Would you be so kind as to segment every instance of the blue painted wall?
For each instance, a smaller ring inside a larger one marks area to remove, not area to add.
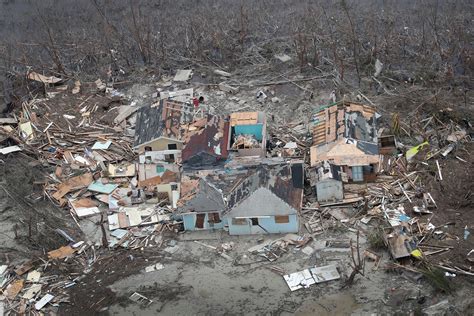
[[[263,127],[263,124],[254,124],[252,125],[237,125],[234,127],[235,135],[246,134],[256,135],[255,136],[257,140],[261,141],[263,137],[262,131]]]
[[[275,217],[271,216],[263,218],[258,218],[259,223],[265,230],[258,226],[253,226],[250,218],[247,219],[247,225],[236,225],[232,224],[232,219],[228,218],[229,235],[234,235],[256,234],[277,233],[297,233],[299,228],[298,218],[297,214],[292,214],[294,215],[289,215],[289,223],[275,223]]]
[[[184,229],[189,231],[200,230],[218,229],[222,229],[224,227],[225,223],[224,219],[221,216],[221,222],[219,223],[214,223],[212,227],[208,222],[208,218],[207,213],[203,213],[205,214],[204,223],[204,228],[197,228],[195,227],[196,221],[196,214],[198,213],[188,213],[182,215],[184,225]]]

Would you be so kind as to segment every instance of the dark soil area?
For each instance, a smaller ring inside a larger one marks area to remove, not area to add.
[[[77,270],[77,265],[75,268],[81,276],[81,280],[73,287],[68,292],[70,299],[70,304],[62,305],[59,310],[59,315],[86,315],[95,314],[102,311],[107,307],[117,303],[124,304],[130,303],[127,297],[117,297],[108,286],[128,276],[140,273],[146,266],[150,265],[149,260],[154,260],[161,256],[157,256],[155,251],[125,250],[121,250],[117,249],[112,251],[101,251],[98,255],[97,260],[90,269],[85,270]]]
[[[2,225],[7,232],[7,227],[13,227],[14,239],[9,239],[13,245],[18,244],[24,246],[17,249],[4,243],[0,248],[0,252],[9,255],[10,260],[14,259],[29,258],[35,253],[39,255],[64,245],[67,241],[55,232],[55,229],[62,229],[74,238],[79,237],[81,233],[68,212],[57,207],[43,196],[43,187],[47,179],[50,168],[44,166],[36,160],[22,153],[14,153],[2,157],[0,164],[0,177],[2,181],[0,185],[0,196],[5,203],[0,211]],[[22,248],[31,252],[18,253]]]

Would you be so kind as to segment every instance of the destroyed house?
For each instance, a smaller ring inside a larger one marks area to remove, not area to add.
[[[183,176],[181,184],[181,197],[178,203],[178,212],[182,214],[184,229],[188,231],[200,230],[219,229],[224,228],[224,224],[223,215],[226,208],[223,193],[212,184],[204,177],[198,177],[199,176]]]
[[[379,160],[379,151],[376,126],[378,115],[373,107],[355,103],[347,102],[341,102],[321,109],[312,117],[313,129],[313,143],[310,151],[311,157],[311,166],[315,166],[324,161],[341,167],[343,179],[352,182],[370,181],[375,179],[377,169]]]
[[[180,194],[180,173],[171,171],[172,170],[166,170],[160,175],[153,177],[145,178],[139,173],[138,188],[142,189],[145,195],[156,200],[157,203],[167,199],[173,208],[176,208],[176,204],[178,201]]]
[[[309,170],[310,185],[315,188],[318,202],[338,201],[342,200],[344,196],[343,185],[341,174],[341,167],[331,164],[327,161],[324,161],[317,166]]]
[[[182,153],[182,160],[184,165],[190,167],[200,167],[204,166],[215,165],[220,162],[226,160],[228,156],[229,128],[229,122],[221,117],[208,115],[207,117],[190,124],[186,133],[185,144]]]
[[[137,112],[137,120],[135,134],[134,148],[139,154],[149,151],[181,150],[183,146],[183,127],[194,120],[194,110],[193,105],[181,102],[166,100],[161,100],[157,106],[145,106],[140,108]],[[170,157],[170,160],[175,159],[175,157]]]
[[[166,151],[153,151],[145,152],[139,156],[139,160],[138,169],[139,180],[144,180],[152,178],[158,176],[162,176],[164,172],[168,170],[176,173],[180,173],[180,166],[176,163],[180,163],[181,159],[181,151],[177,150],[168,150]]]
[[[238,112],[230,114],[230,141],[229,150],[234,151],[240,156],[254,156],[265,157],[266,153],[266,122],[265,113],[261,112]]]
[[[303,165],[300,161],[292,164],[285,163],[271,164],[263,164],[252,168],[234,169],[222,171],[212,171],[207,175],[193,180],[195,185],[190,185],[192,189],[185,191],[187,184],[183,184],[183,189],[178,208],[183,217],[185,230],[213,229],[224,228],[232,235],[279,233],[298,232],[299,224],[298,215],[301,208],[303,193]]]

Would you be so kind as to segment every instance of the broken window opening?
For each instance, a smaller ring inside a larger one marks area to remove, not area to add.
[[[287,215],[283,215],[285,216],[275,216],[274,219],[275,219],[275,223],[279,223],[280,224],[285,223],[289,223],[289,216]]]
[[[176,150],[177,148],[177,144],[168,144],[168,149],[171,150]]]
[[[176,184],[171,184],[171,189],[172,191],[176,191],[178,189],[178,185]]]
[[[206,214],[198,213],[200,214],[196,214],[196,225],[195,223],[196,228],[204,228],[204,222]]]
[[[252,226],[259,226],[259,222],[258,218],[251,218],[252,224]]]
[[[157,194],[157,198],[161,201],[168,200],[169,198],[168,193],[166,192],[158,192]]]
[[[248,223],[246,218],[232,218],[232,225],[247,225]]]
[[[371,174],[375,172],[375,167],[372,163],[371,165],[365,166],[363,168],[363,173],[366,174]]]
[[[396,146],[395,141],[395,137],[391,135],[387,136],[381,136],[379,137],[379,141],[380,147],[394,147]]]
[[[165,161],[168,162],[175,162],[175,155],[173,154],[165,154]]]
[[[148,146],[145,146],[144,150],[147,152],[148,151],[152,151],[152,147]]]
[[[218,212],[211,212],[213,213],[208,213],[208,222],[210,223],[214,223],[214,224],[222,222],[221,221],[220,216]]]

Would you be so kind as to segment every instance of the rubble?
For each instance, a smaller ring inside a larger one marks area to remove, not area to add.
[[[192,70],[178,70],[174,78],[173,77],[173,81],[180,82],[188,81],[191,78],[192,74]]]
[[[450,274],[472,276],[471,267],[437,259],[455,248],[438,242],[450,240],[470,241],[470,226],[464,226],[462,234],[448,229],[449,223],[439,224],[436,217],[443,211],[439,195],[433,195],[427,181],[446,182],[450,171],[443,163],[448,159],[463,163],[461,147],[471,139],[467,131],[454,123],[441,124],[433,117],[422,120],[424,128],[402,138],[399,133],[384,134],[379,125],[380,116],[375,107],[346,100],[311,109],[314,113],[310,118],[278,125],[271,114],[256,110],[252,112],[215,113],[211,102],[201,103],[194,87],[179,91],[176,84],[190,81],[192,70],[179,70],[165,91],[155,89],[151,102],[139,105],[98,79],[91,94],[85,84],[75,80],[71,94],[79,99],[73,107],[59,113],[38,115],[46,101],[36,99],[24,103],[18,118],[0,121],[8,127],[8,145],[0,149],[2,155],[26,154],[39,163],[52,167],[41,185],[45,197],[72,217],[75,224],[86,235],[86,227],[90,225],[99,232],[100,238],[79,238],[64,228],[54,230],[63,243],[20,265],[4,265],[0,270],[2,289],[8,300],[5,306],[12,311],[27,300],[26,309],[47,312],[68,301],[68,294],[88,272],[55,275],[48,265],[60,266],[71,265],[89,272],[97,262],[122,251],[134,258],[136,252],[153,248],[161,257],[172,261],[190,249],[179,239],[166,239],[197,231],[222,231],[231,236],[282,234],[282,237],[264,238],[241,255],[238,239],[213,245],[194,239],[194,244],[207,248],[220,260],[231,266],[284,261],[295,253],[306,261],[308,268],[292,273],[278,266],[265,266],[282,277],[291,291],[341,279],[350,285],[357,274],[364,275],[365,262],[372,262],[372,273],[383,267],[422,273],[426,267],[443,269]],[[359,236],[380,228],[380,241],[387,247],[393,265],[385,265],[385,257],[375,249],[360,249]],[[337,264],[319,261],[321,256],[336,256],[336,252],[343,253],[353,271],[348,278]],[[53,86],[61,85],[65,80],[30,73],[29,79]],[[167,271],[164,264],[153,259],[140,269],[146,273]],[[213,88],[231,95],[243,92],[238,86],[226,81]],[[145,306],[153,302],[146,292],[135,292],[128,298]],[[326,239],[327,232],[341,230],[351,235],[351,239]],[[253,102],[262,102],[275,92],[262,88]],[[112,116],[108,107],[113,99],[122,100]],[[381,75],[382,65],[377,59],[375,76]],[[215,70],[215,74],[229,78],[231,73]],[[273,107],[282,102],[279,97],[271,97]],[[283,62],[291,60],[288,55],[274,56]],[[472,250],[465,261],[472,262]],[[351,240],[357,233],[357,245]]]
[[[314,284],[326,282],[339,279],[340,277],[339,273],[336,266],[332,265],[327,265],[329,266],[314,267],[297,272],[287,275],[283,276],[289,287],[291,291],[295,291],[303,288],[307,288]]]

